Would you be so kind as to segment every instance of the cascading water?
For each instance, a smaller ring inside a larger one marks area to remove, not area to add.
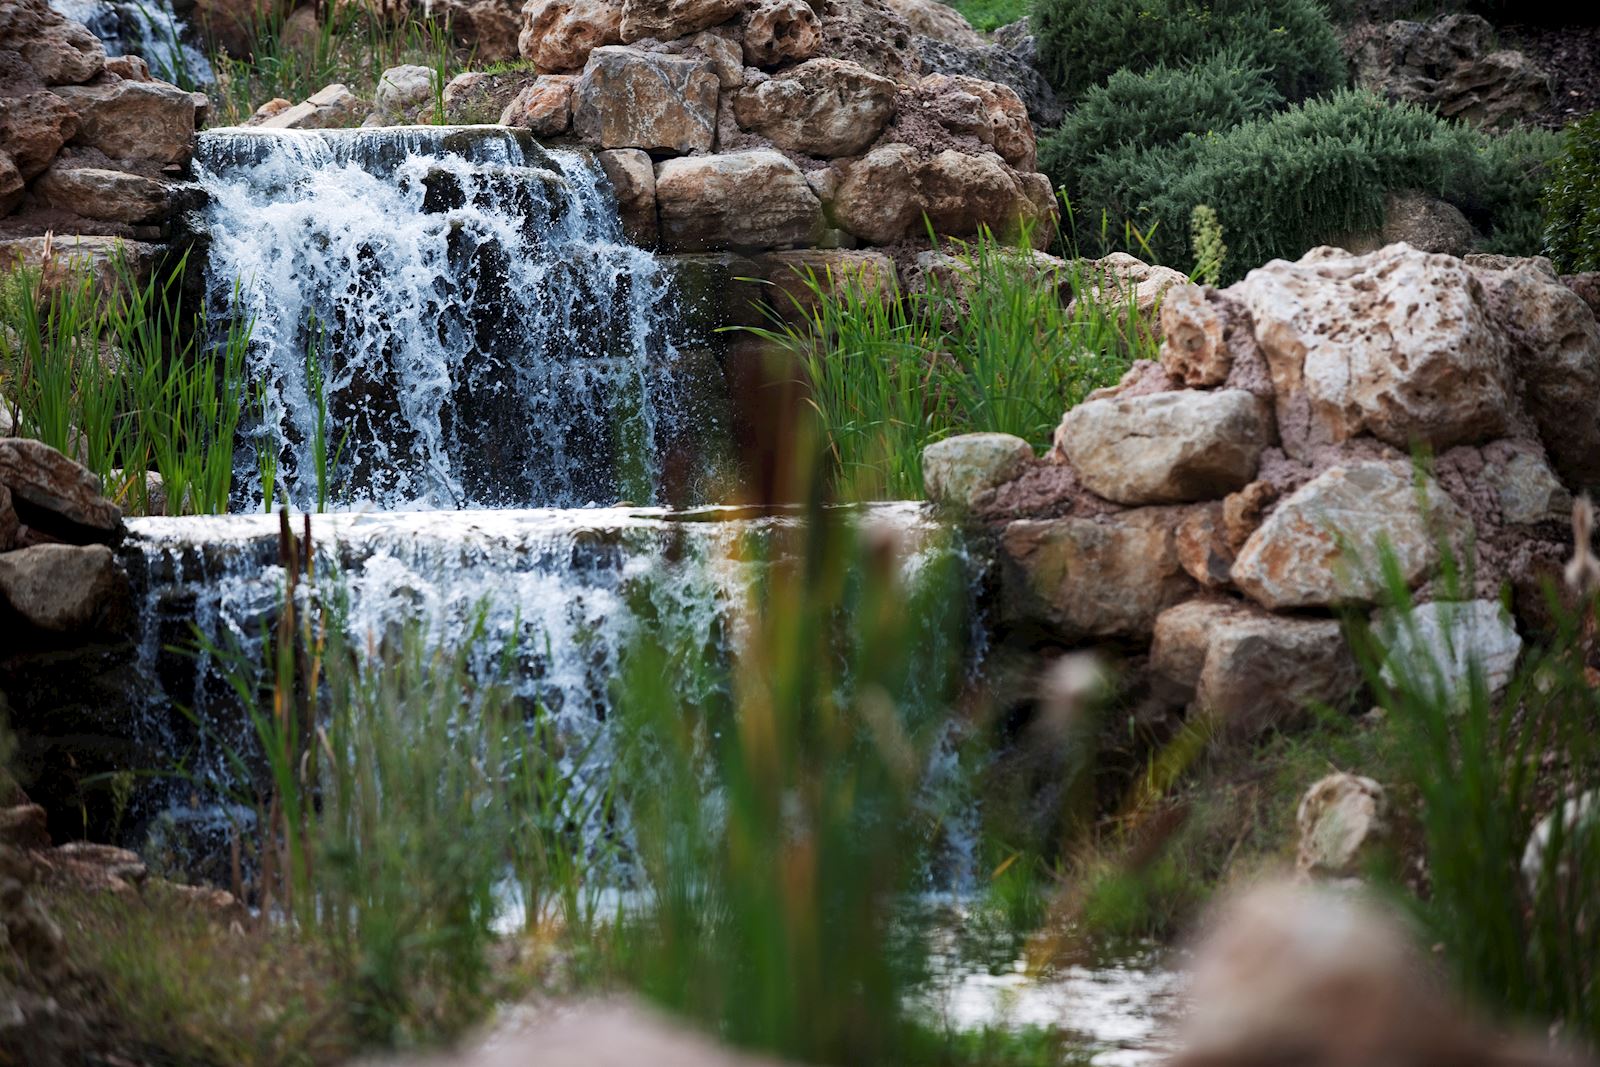
[[[205,53],[192,43],[189,29],[174,11],[170,0],[51,0],[51,6],[62,14],[85,25],[101,42],[108,56],[135,55],[144,59],[155,77],[189,89],[215,84],[215,73]]]
[[[212,309],[253,320],[250,375],[258,387],[258,424],[239,464],[239,506],[259,509],[268,481],[299,507],[490,508],[652,503],[661,496],[662,456],[696,448],[717,415],[696,408],[695,384],[681,374],[663,320],[670,314],[666,273],[652,255],[623,241],[615,208],[596,164],[576,152],[547,153],[526,132],[495,126],[329,131],[211,130],[200,137],[195,170],[209,196],[207,286]]]

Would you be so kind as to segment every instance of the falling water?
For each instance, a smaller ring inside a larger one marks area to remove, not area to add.
[[[189,29],[175,13],[170,0],[51,0],[51,6],[62,14],[85,25],[101,42],[108,56],[135,55],[144,59],[155,77],[189,89],[214,84],[215,74],[205,53],[191,43]]]
[[[250,376],[259,386],[251,445],[241,454],[239,507],[258,508],[271,481],[300,507],[466,508],[577,507],[660,499],[663,456],[690,448],[717,420],[703,410],[668,338],[667,275],[652,255],[624,242],[609,191],[594,161],[575,152],[546,152],[525,132],[490,126],[327,131],[223,130],[200,136],[196,176],[210,195],[207,285],[212,306],[253,320]]]

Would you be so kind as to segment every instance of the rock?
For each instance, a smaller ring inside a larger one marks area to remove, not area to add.
[[[924,36],[917,41],[920,69],[930,74],[962,75],[1008,87],[1018,96],[1037,129],[1052,129],[1062,121],[1065,109],[1051,86],[1034,64],[1031,36],[1020,46],[982,43],[968,44],[946,41]]]
[[[1288,454],[1303,461],[1320,445],[1343,442],[1366,432],[1403,450],[1423,444],[1439,450],[1504,436],[1511,424],[1516,390],[1510,372],[1508,340],[1492,319],[1483,291],[1463,262],[1397,245],[1363,257],[1315,250],[1297,263],[1274,260],[1225,292],[1243,303],[1253,318],[1256,339],[1268,363],[1276,396],[1279,431]]]
[[[877,139],[895,112],[896,86],[892,81],[869,72],[854,63],[831,59],[813,59],[733,94],[733,110],[740,127],[760,134],[781,148],[823,158],[858,155]]]
[[[1508,125],[1537,114],[1550,99],[1551,79],[1520,52],[1494,49],[1494,29],[1485,18],[1471,14],[1449,14],[1424,23],[1396,20],[1370,34],[1357,48],[1353,57],[1357,85],[1399,101],[1430,106],[1444,116],[1490,127]]]
[[[1387,656],[1382,675],[1392,685],[1402,678],[1423,693],[1448,701],[1451,706],[1462,706],[1470,695],[1471,670],[1476,666],[1490,698],[1497,696],[1510,684],[1523,645],[1514,622],[1495,600],[1479,600],[1463,602],[1439,601],[1413,606],[1406,616],[1392,610],[1380,613],[1374,629]]]
[[[4,484],[0,484],[0,552],[10,551],[15,546],[20,529],[20,521],[16,513],[10,491]]]
[[[243,124],[248,127],[257,127],[267,120],[281,114],[285,111],[294,106],[293,101],[280,97],[275,97],[260,105]]]
[[[1190,509],[1176,529],[1176,543],[1179,560],[1184,570],[1204,588],[1213,590],[1225,588],[1231,584],[1231,568],[1237,551],[1227,542],[1224,519],[1224,505],[1219,502]]]
[[[1095,260],[1079,260],[1076,264],[1086,284],[1086,297],[1098,305],[1115,309],[1133,309],[1141,320],[1154,322],[1166,294],[1175,288],[1189,285],[1187,276],[1171,268],[1148,264],[1127,253],[1117,252]]]
[[[655,178],[654,166],[646,153],[636,149],[620,149],[600,152],[596,157],[613,189],[624,233],[630,241],[642,247],[654,247],[658,238]]]
[[[1520,381],[1523,405],[1532,418],[1558,472],[1570,483],[1583,488],[1600,487],[1600,327],[1582,298],[1560,282],[1548,260],[1472,256],[1465,263],[1480,284],[1492,316],[1506,338],[1514,377]]]
[[[34,195],[42,204],[86,217],[134,225],[158,222],[168,214],[170,201],[169,188],[160,182],[127,172],[89,167],[72,168],[58,162],[37,179],[33,186]]]
[[[564,134],[571,128],[574,93],[578,79],[576,75],[543,75],[525,87],[506,107],[498,119],[502,125],[527,127],[537,136],[552,137]]]
[[[914,84],[921,74],[921,62],[917,47],[918,39],[904,19],[882,0],[816,0],[813,6],[822,17],[823,41],[819,53],[828,57],[855,62],[867,69],[904,85]]]
[[[10,156],[0,151],[0,217],[8,214],[20,205],[24,197],[26,186],[23,178]]]
[[[1146,508],[1091,517],[1013,521],[1005,527],[1001,537],[1001,616],[1008,622],[1041,622],[1069,641],[1100,637],[1149,638],[1161,611],[1194,595],[1197,586],[1183,571],[1176,552],[1174,530],[1182,514],[1176,508]]]
[[[744,62],[742,36],[736,25],[729,24],[671,42],[641,41],[634,46],[645,51],[709,60],[715,67],[720,87],[725,90],[736,89],[744,84],[746,73]]]
[[[24,438],[0,439],[0,483],[10,490],[13,506],[21,522],[58,539],[74,542],[112,543],[121,534],[121,512],[102,496],[99,481],[83,467],[44,443]]]
[[[1577,294],[1598,318],[1600,315],[1600,270],[1561,276],[1559,280],[1565,286]]]
[[[60,14],[42,0],[10,0],[0,10],[0,79],[23,92],[37,85],[50,86],[79,84],[95,78],[104,70],[105,54],[100,41],[81,24]]]
[[[1360,686],[1361,675],[1336,620],[1280,617],[1241,601],[1201,598],[1163,610],[1154,624],[1149,666],[1157,694],[1175,703],[1189,702],[1191,713],[1208,715],[1230,736],[1244,738],[1300,724],[1313,705],[1343,705]]]
[[[515,70],[500,73],[466,72],[456,76],[444,88],[442,100],[445,122],[454,125],[493,124],[499,122],[509,107],[531,88],[547,81],[550,76],[538,77],[528,72]]]
[[[1564,522],[1570,519],[1573,497],[1544,459],[1532,451],[1516,450],[1504,455],[1489,456],[1489,449],[1486,453],[1481,479],[1493,492],[1498,503],[1502,522],[1514,525],[1529,525],[1542,522]]]
[[[927,158],[906,143],[881,145],[848,167],[837,191],[833,212],[844,230],[871,243],[884,244],[925,235],[928,222],[939,235],[956,237],[976,235],[984,226],[1005,240],[1015,236],[1023,226],[1038,221],[1045,215],[1017,173],[995,155],[967,155],[950,149]]]
[[[76,841],[53,848],[41,857],[52,881],[67,884],[79,890],[121,893],[145,882],[148,877],[147,867],[136,853],[122,848],[85,841]]]
[[[420,116],[431,114],[435,106],[436,73],[432,68],[417,64],[405,64],[385,69],[380,77],[374,94],[375,116],[384,123],[405,124],[417,121]]]
[[[36,804],[24,803],[0,808],[0,845],[29,851],[48,848],[51,842],[48,830],[47,816],[44,808]]]
[[[623,0],[621,32],[623,42],[630,43],[646,38],[668,41],[689,35],[735,18],[744,10],[746,0]]]
[[[897,271],[894,259],[880,252],[868,250],[820,249],[801,249],[766,253],[755,258],[759,276],[769,287],[764,300],[776,314],[792,322],[808,320],[818,307],[817,292],[812,283],[825,292],[839,292],[847,283],[887,298],[893,295],[897,286]]]
[[[720,85],[714,65],[708,60],[651,53],[625,47],[610,46],[594,49],[574,93],[574,130],[587,141],[602,148],[636,148],[655,153],[709,153],[715,143],[717,104]]]
[[[56,635],[82,635],[115,627],[128,596],[127,580],[110,549],[103,545],[44,544],[0,554],[0,594],[22,620],[34,629]]]
[[[901,17],[915,34],[943,42],[971,47],[984,45],[984,39],[957,10],[938,0],[886,0],[887,6]]]
[[[657,165],[656,188],[662,239],[667,248],[684,251],[700,251],[726,248],[751,250],[817,245],[825,227],[821,204],[797,166],[775,151],[754,151],[699,158],[671,159]]]
[[[326,86],[300,104],[283,109],[255,124],[267,129],[327,129],[353,127],[361,123],[367,112],[366,104],[343,84],[334,83]]]
[[[26,95],[0,97],[0,147],[10,159],[23,181],[30,181],[46,169],[66,143],[74,137],[80,127],[77,113],[54,92],[38,91]]]
[[[1381,598],[1384,590],[1380,567],[1380,544],[1392,551],[1403,580],[1413,589],[1431,576],[1438,562],[1440,538],[1463,542],[1471,522],[1431,478],[1423,477],[1419,489],[1405,463],[1373,461],[1332,467],[1292,494],[1273,511],[1242,547],[1232,569],[1232,580],[1255,601],[1274,610],[1373,603]]]
[[[1197,285],[1181,284],[1167,290],[1161,306],[1160,319],[1163,340],[1160,355],[1162,365],[1169,375],[1191,387],[1213,388],[1226,381],[1232,368],[1232,354],[1224,343],[1222,316],[1217,307],[1206,299],[1205,290]]]
[[[1009,165],[1030,173],[1036,169],[1036,137],[1025,106],[1016,93],[1007,86],[984,80],[960,75],[932,74],[924,77],[919,84],[921,91],[935,95],[946,94],[967,94],[976,99],[978,123],[972,132],[982,142],[992,147]]]
[[[518,58],[520,19],[517,6],[504,0],[424,0],[423,15],[428,21],[449,27],[451,37],[458,44],[470,50],[477,63],[501,63]]]
[[[1263,449],[1271,442],[1271,426],[1259,400],[1243,390],[1199,391],[1187,390],[1083,402],[1066,413],[1056,438],[1085,486],[1107,499],[1129,506],[1217,499],[1250,483],[1256,476]]]
[[[1580,862],[1576,867],[1570,862],[1573,851],[1585,848],[1590,850],[1586,855],[1593,855],[1593,835],[1600,826],[1600,790],[1589,790],[1564,802],[1559,809],[1551,811],[1536,824],[1525,847],[1520,864],[1522,874],[1530,895],[1536,897],[1548,888],[1546,870],[1552,840],[1558,821],[1562,829],[1562,847],[1555,874],[1563,882],[1570,881],[1574,871],[1592,877],[1592,865]],[[1558,886],[1558,893],[1575,895],[1589,893],[1590,883],[1587,876],[1581,886]]]
[[[1477,237],[1471,225],[1459,209],[1448,202],[1416,192],[1390,193],[1386,201],[1385,221],[1381,236],[1381,245],[1405,243],[1423,251],[1463,257],[1473,250]]]
[[[522,27],[518,42],[520,54],[544,71],[558,72],[580,70],[595,48],[622,43],[621,24],[623,6],[621,0],[528,0],[522,10]]]
[[[821,20],[811,6],[803,0],[752,0],[744,17],[742,50],[744,62],[750,66],[764,68],[810,59],[821,50],[823,42],[823,28]]]
[[[1302,877],[1317,879],[1352,879],[1361,877],[1370,863],[1374,853],[1387,839],[1390,833],[1387,797],[1382,786],[1373,779],[1341,772],[1328,775],[1312,785],[1301,799],[1297,812],[1297,824],[1300,836],[1296,867]]]
[[[908,275],[906,288],[911,295],[928,294],[951,302],[959,309],[968,309],[973,296],[986,281],[980,273],[972,255],[959,256],[939,251],[919,252]],[[999,246],[988,249],[990,264],[1021,284],[1043,283],[1056,286],[1065,270],[1065,262],[1059,258],[1036,250]]]
[[[88,235],[52,235],[47,237],[0,239],[0,271],[21,267],[41,272],[46,288],[52,288],[85,273],[95,278],[98,290],[107,296],[125,290],[124,276],[130,273],[135,283],[142,285],[148,281],[165,249],[158,245],[112,237]]]
[[[79,116],[79,127],[71,143],[97,149],[113,160],[162,164],[187,164],[192,152],[195,132],[196,104],[191,94],[167,83],[118,80],[113,82],[58,87],[55,91]]]
[[[970,507],[978,494],[1016,478],[1034,459],[1033,449],[1025,440],[1009,434],[997,433],[967,433],[939,440],[925,447],[922,454],[922,474],[927,497],[932,502],[964,509]]]

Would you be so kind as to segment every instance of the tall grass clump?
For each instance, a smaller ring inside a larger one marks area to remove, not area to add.
[[[1363,668],[1394,729],[1401,786],[1421,799],[1415,813],[1424,839],[1427,883],[1414,907],[1462,981],[1486,1005],[1523,1022],[1556,1022],[1579,1041],[1600,1037],[1600,1001],[1593,995],[1600,940],[1593,889],[1600,877],[1600,839],[1593,810],[1577,818],[1580,799],[1600,785],[1600,753],[1592,728],[1600,703],[1593,681],[1597,580],[1584,572],[1567,590],[1547,590],[1556,624],[1543,643],[1528,650],[1503,692],[1495,694],[1460,617],[1444,626],[1441,642],[1431,642],[1416,626],[1406,585],[1391,554],[1381,560],[1388,591],[1388,623],[1373,629],[1360,620],[1352,627]],[[1540,819],[1570,802],[1579,802],[1541,841],[1533,836]],[[1445,597],[1471,586],[1447,568]],[[1579,557],[1591,559],[1586,525],[1578,538]],[[1455,666],[1458,648],[1465,654],[1466,677]]]
[[[1105,291],[1089,299],[1095,283],[1078,268],[1039,259],[1025,241],[1013,246],[985,234],[969,245],[949,247],[947,257],[925,273],[922,286],[902,293],[879,278],[859,273],[805,277],[805,298],[772,315],[772,327],[752,331],[791,357],[804,378],[824,434],[835,490],[850,500],[917,497],[922,493],[920,458],[924,445],[951,434],[975,431],[1009,432],[1044,448],[1063,411],[1096,388],[1113,383],[1152,342],[1126,294]]]
[[[934,832],[918,803],[930,755],[941,737],[964,669],[965,585],[954,553],[938,553],[912,574],[892,543],[814,506],[804,528],[740,554],[762,574],[737,612],[729,656],[708,655],[699,635],[651,629],[630,648],[617,690],[616,713],[627,734],[629,803],[651,900],[645,914],[629,930],[628,972],[648,995],[674,1010],[700,1019],[731,1041],[812,1062],[899,1063],[920,1045],[904,999],[920,971],[911,896]]]
[[[227,331],[213,338],[205,311],[189,312],[181,296],[186,259],[141,281],[126,262],[117,263],[113,281],[98,281],[87,271],[50,272],[19,268],[0,281],[0,390],[17,434],[37,438],[84,464],[102,479],[110,494],[141,512],[150,508],[145,474],[160,474],[169,512],[221,512],[227,509],[232,484],[235,437],[244,404],[244,365],[251,329],[250,321],[231,315]]]
[[[1600,196],[1595,195],[1600,183],[1600,115],[1591,115],[1568,126],[1563,134],[1561,148],[1550,168],[1542,200],[1546,229],[1545,240],[1548,253],[1561,270],[1574,273],[1600,270]]]

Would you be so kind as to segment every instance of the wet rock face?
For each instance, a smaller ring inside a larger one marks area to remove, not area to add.
[[[1550,97],[1550,78],[1519,51],[1494,49],[1494,30],[1487,20],[1474,14],[1448,14],[1427,22],[1397,21],[1367,30],[1354,52],[1357,85],[1396,100],[1433,107],[1445,116],[1491,127],[1505,125],[1538,114]]]
[[[608,46],[594,50],[574,91],[573,124],[578,135],[603,148],[636,148],[651,152],[678,153],[709,153],[715,141],[719,82],[714,65],[708,60],[649,53],[626,47]]]
[[[791,321],[798,321],[813,314],[818,306],[817,290],[837,292],[849,282],[888,299],[897,289],[897,272],[894,260],[883,253],[870,250],[824,249],[799,249],[762,254],[755,258],[756,275],[770,287],[766,300],[772,311]]]
[[[648,155],[638,149],[619,149],[598,153],[597,159],[611,185],[618,207],[624,232],[631,241],[642,247],[654,247],[658,238],[658,227],[656,215],[656,195],[654,167]]]

